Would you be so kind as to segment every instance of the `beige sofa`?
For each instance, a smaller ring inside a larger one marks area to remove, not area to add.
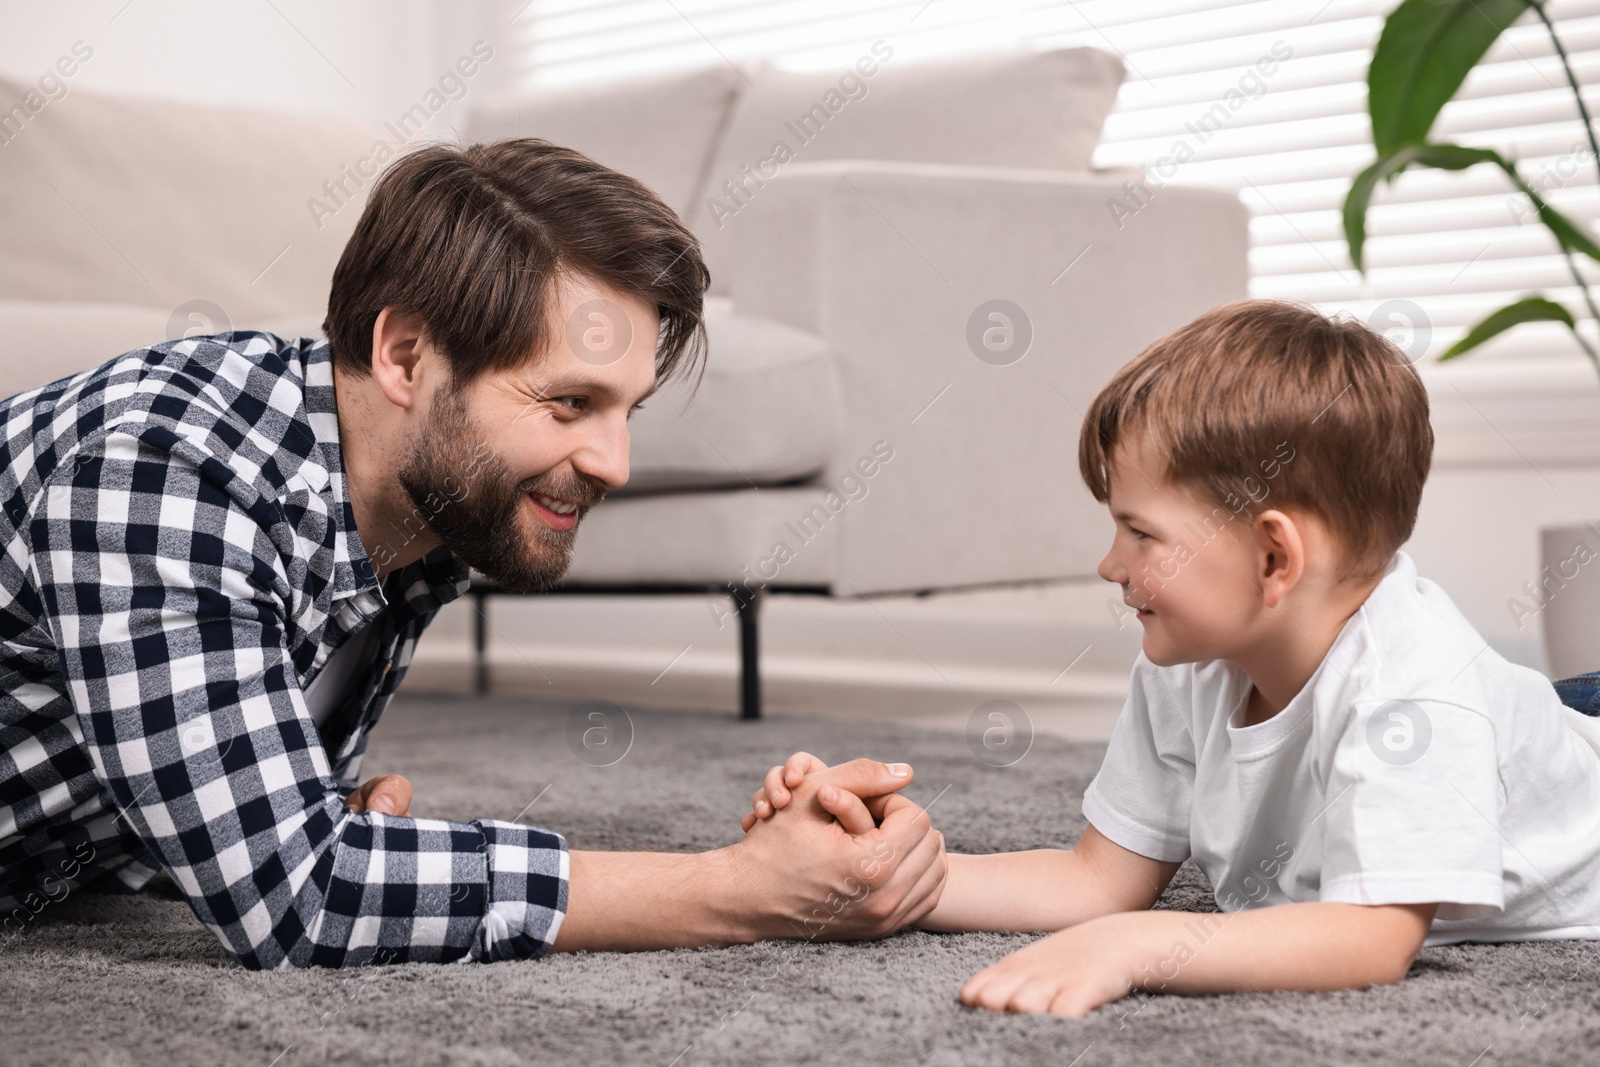
[[[1083,407],[1112,372],[1156,336],[1246,291],[1247,215],[1232,194],[1167,185],[1131,216],[1109,210],[1128,176],[1092,173],[1089,159],[1123,73],[1117,59],[1087,48],[917,65],[879,43],[848,68],[819,73],[719,68],[487,103],[470,120],[469,139],[531,134],[572,145],[651,184],[702,237],[714,275],[708,373],[692,405],[682,388],[667,389],[635,419],[633,483],[589,517],[568,579],[575,589],[727,589],[745,609],[745,712],[757,710],[755,606],[763,589],[805,589],[843,596],[1092,575],[1109,523],[1076,477],[1076,437]],[[0,148],[0,395],[16,392],[167,336],[231,325],[314,333],[336,256],[358,213],[377,134],[354,125],[203,107],[103,98],[81,91],[50,105]],[[0,82],[0,103],[23,90]]]

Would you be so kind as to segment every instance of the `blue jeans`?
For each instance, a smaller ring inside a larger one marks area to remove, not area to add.
[[[1564,704],[1587,715],[1600,717],[1600,670],[1556,681],[1553,683],[1560,698]]]

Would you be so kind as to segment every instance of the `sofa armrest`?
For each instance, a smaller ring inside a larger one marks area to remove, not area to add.
[[[759,208],[731,225],[732,290],[738,310],[787,322],[823,336],[838,354],[846,409],[841,443],[824,480],[836,487],[881,439],[895,454],[868,483],[869,496],[841,512],[833,590],[840,595],[1092,576],[1109,542],[1111,520],[1080,483],[1076,437],[1089,401],[1115,370],[1153,340],[1210,308],[1247,295],[1248,213],[1231,192],[1176,187],[1157,189],[1139,205],[1118,182],[1058,172],[876,162],[793,164],[759,192]],[[1023,311],[1007,340],[1007,320],[987,318],[993,300],[1009,301]],[[1014,358],[1030,325],[1031,341],[1021,359]]]

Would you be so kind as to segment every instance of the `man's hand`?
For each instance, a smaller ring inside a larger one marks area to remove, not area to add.
[[[571,850],[568,906],[553,947],[556,951],[609,951],[726,945],[772,938],[826,940],[883,937],[925,916],[938,902],[948,871],[943,839],[919,806],[894,793],[864,802],[847,790],[810,778],[796,786],[784,810],[762,821],[735,845],[695,855]]]
[[[810,777],[799,783],[782,812],[752,828],[743,841],[726,851],[737,877],[752,899],[764,902],[759,936],[827,940],[881,938],[919,919],[937,904],[948,870],[942,834],[932,829],[927,814],[909,799],[893,794],[876,797],[865,804],[846,789]]]
[[[911,782],[914,773],[907,763],[884,764],[873,760],[859,759],[832,768],[810,753],[797,751],[783,765],[770,768],[761,787],[752,797],[752,812],[742,817],[741,826],[747,834],[758,821],[768,818],[790,804],[794,789],[814,774],[819,785],[831,786],[847,795],[825,792],[821,797],[823,806],[853,833],[861,833],[871,828],[867,806],[860,801],[892,794]]]
[[[346,807],[357,814],[369,811],[398,816],[407,816],[413,793],[411,784],[404,776],[392,774],[372,778],[365,782],[346,799]]]

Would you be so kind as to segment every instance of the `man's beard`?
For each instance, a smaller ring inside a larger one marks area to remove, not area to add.
[[[426,428],[415,438],[398,480],[445,548],[509,592],[532,593],[548,590],[562,578],[570,565],[577,530],[583,516],[606,495],[604,487],[581,475],[561,477],[548,473],[518,482],[477,427],[460,392],[447,387],[436,394]],[[578,504],[578,524],[563,532],[535,520],[532,540],[524,536],[523,501],[531,492]]]

